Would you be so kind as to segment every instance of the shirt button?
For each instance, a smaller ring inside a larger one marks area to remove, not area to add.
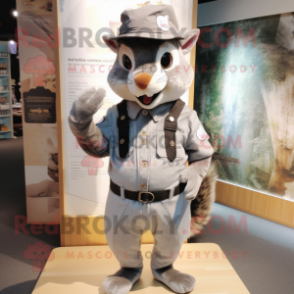
[[[122,115],[120,118],[122,121],[126,119],[126,116]]]
[[[146,116],[148,115],[148,111],[147,110],[143,110],[142,113],[145,117]]]
[[[142,131],[141,134],[144,138],[147,134],[147,132],[146,131]]]
[[[140,186],[141,190],[145,190],[147,187],[148,186],[144,183],[140,183],[142,184]]]
[[[121,144],[121,145],[125,143],[125,139],[120,139],[119,143]]]
[[[145,161],[141,161],[143,162],[141,164],[142,168],[146,168],[148,165],[149,164]]]
[[[170,141],[170,146],[173,147],[175,146],[175,141],[171,140],[173,141]]]
[[[142,139],[141,143],[143,146],[147,145],[147,140],[146,139]]]

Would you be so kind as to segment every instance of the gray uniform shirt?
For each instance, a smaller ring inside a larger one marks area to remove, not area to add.
[[[128,101],[127,106],[128,114],[130,118],[130,142],[129,151],[126,157],[122,159],[119,155],[119,141],[117,124],[118,112],[116,105],[109,109],[102,122],[97,124],[103,135],[104,139],[101,145],[100,151],[97,155],[101,157],[110,156],[109,174],[112,181],[116,184],[127,190],[138,191],[154,191],[171,189],[179,184],[179,178],[181,173],[186,167],[186,161],[192,162],[199,161],[211,157],[213,153],[213,149],[210,143],[196,112],[185,105],[177,121],[176,142],[176,159],[171,163],[167,157],[165,146],[164,123],[165,118],[173,106],[174,102],[166,103],[150,110],[143,110],[136,102]]]

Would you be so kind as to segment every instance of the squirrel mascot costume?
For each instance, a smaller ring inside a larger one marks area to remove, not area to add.
[[[115,273],[105,278],[103,285],[107,294],[127,294],[141,275],[143,264],[140,252],[141,236],[149,228],[154,236],[154,246],[151,259],[151,268],[155,279],[163,283],[176,293],[186,293],[192,291],[195,286],[195,277],[178,271],[172,266],[184,241],[190,236],[190,225],[193,233],[199,231],[207,221],[213,201],[216,175],[213,168],[209,169],[214,149],[209,142],[208,137],[195,111],[191,110],[180,98],[189,88],[194,78],[194,71],[184,57],[195,45],[200,32],[198,28],[179,35],[179,27],[172,5],[151,5],[132,10],[125,10],[121,16],[121,25],[119,35],[115,37],[108,36],[103,38],[108,47],[118,56],[108,77],[108,82],[112,90],[123,99],[121,103],[110,108],[102,121],[95,125],[92,117],[100,108],[106,93],[104,89],[90,89],[73,103],[69,118],[70,127],[84,151],[94,157],[110,157],[109,173],[111,181],[105,213],[113,225],[105,231],[108,244],[122,267]]]

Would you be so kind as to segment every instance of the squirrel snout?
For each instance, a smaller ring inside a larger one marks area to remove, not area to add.
[[[135,83],[141,90],[145,90],[148,86],[152,78],[152,76],[146,73],[141,73],[137,74],[134,78]]]

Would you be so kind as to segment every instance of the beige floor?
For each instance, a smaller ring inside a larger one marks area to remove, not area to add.
[[[92,294],[105,293],[102,284],[103,279],[108,275],[113,274],[119,267],[117,260],[112,254],[108,246],[91,246],[87,247],[67,247],[55,249],[51,255],[32,294],[85,294],[83,293]],[[196,277],[196,286],[192,293],[202,294],[206,293],[213,294],[248,294],[249,292],[244,285],[236,273],[218,245],[209,243],[205,244],[184,244],[174,267],[182,271],[191,274]],[[154,280],[150,270],[150,255],[153,245],[142,245],[142,254],[144,258],[144,270],[141,279],[136,283],[131,292],[138,294],[151,294],[170,293],[171,291],[160,283]]]

